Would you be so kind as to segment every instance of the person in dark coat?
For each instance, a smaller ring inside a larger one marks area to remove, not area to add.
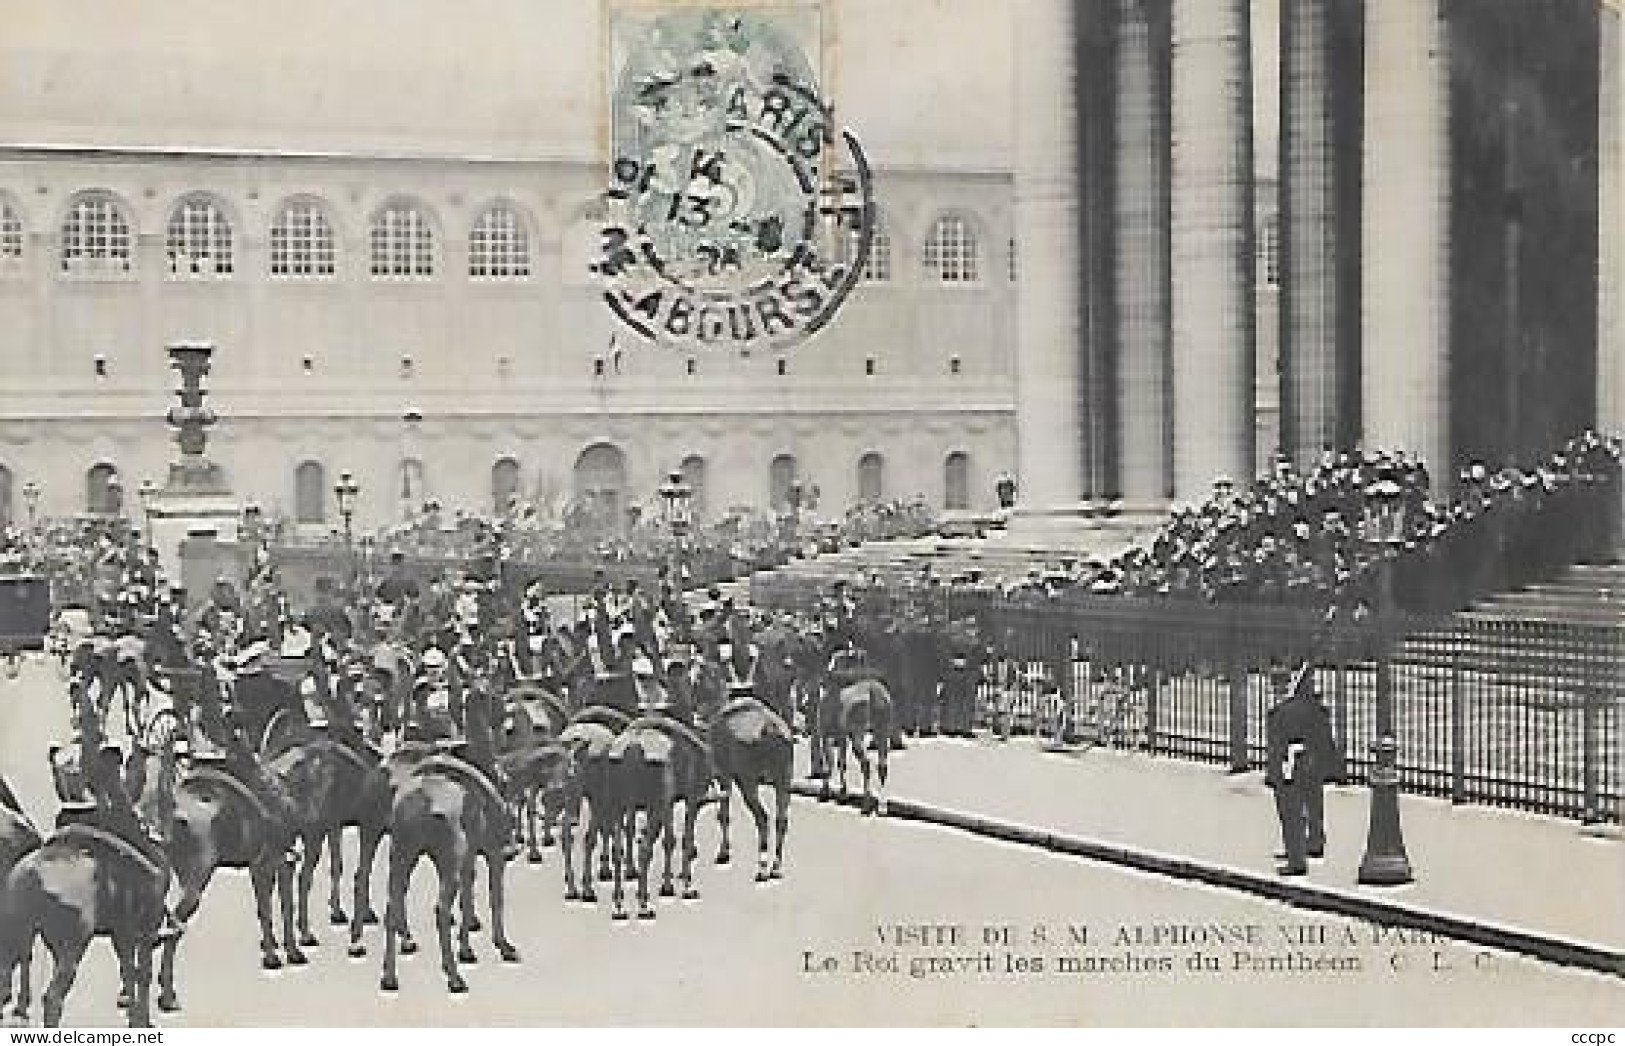
[[[1323,857],[1326,844],[1323,805],[1323,786],[1329,781],[1340,782],[1347,773],[1341,746],[1334,737],[1330,717],[1314,689],[1311,664],[1306,662],[1290,680],[1285,697],[1270,709],[1265,720],[1267,756],[1266,783],[1272,788],[1285,851],[1285,863],[1278,868],[1279,875],[1292,876],[1307,874],[1307,857]]]
[[[947,737],[972,738],[976,698],[983,679],[983,664],[973,651],[956,644],[950,651],[948,660],[942,671],[939,694],[940,710],[940,729]]]

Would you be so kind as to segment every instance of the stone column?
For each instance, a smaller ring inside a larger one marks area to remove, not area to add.
[[[1280,127],[1279,176],[1281,235],[1280,348],[1282,447],[1299,466],[1316,461],[1322,448],[1338,444],[1341,391],[1339,385],[1340,278],[1338,270],[1339,242],[1345,229],[1338,209],[1336,103],[1332,56],[1334,0],[1283,0],[1281,11]]]
[[[1116,184],[1114,219],[1116,224],[1115,281],[1117,324],[1121,484],[1125,508],[1153,508],[1164,504],[1171,493],[1169,391],[1169,233],[1167,88],[1164,52],[1157,42],[1166,22],[1157,15],[1155,0],[1116,0],[1116,99],[1114,153]]]
[[[1446,490],[1451,469],[1448,390],[1449,328],[1449,68],[1448,35],[1440,0],[1376,0],[1365,5],[1365,47],[1362,256],[1363,276],[1363,442],[1367,448],[1401,449],[1422,456],[1438,490]]]
[[[1019,0],[1016,26],[1022,52],[1017,68],[1016,172],[1014,186],[1015,225],[1022,266],[1017,293],[1018,512],[1029,515],[1071,514],[1079,507],[1082,474],[1081,287],[1078,214],[1075,39],[1077,13],[1069,0]]]
[[[1254,473],[1254,374],[1255,328],[1250,0],[1171,0],[1171,228],[1174,493],[1179,499],[1202,497],[1220,474],[1244,484]]]
[[[1622,153],[1625,149],[1625,82],[1621,62],[1622,7],[1605,3],[1599,10],[1599,203],[1598,401],[1596,405],[1598,430],[1608,433],[1625,433],[1625,208],[1622,204]]]

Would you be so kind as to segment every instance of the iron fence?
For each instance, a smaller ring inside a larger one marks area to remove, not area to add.
[[[950,587],[921,594],[855,593],[859,604],[870,614],[935,613],[938,620],[974,620],[988,651],[978,716],[989,730],[1142,750],[1152,754],[1216,763],[1241,773],[1262,765],[1265,751],[1264,718],[1292,671],[1308,661],[1347,758],[1350,781],[1364,782],[1373,762],[1379,666],[1390,670],[1401,786],[1410,792],[1596,822],[1621,820],[1621,704],[1625,697],[1625,623],[1546,622],[1464,614],[1370,616],[1330,620],[1288,609],[1104,596],[1051,600]],[[824,590],[803,579],[761,575],[751,581],[752,604],[816,613]]]

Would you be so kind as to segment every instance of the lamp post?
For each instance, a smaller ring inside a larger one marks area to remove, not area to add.
[[[243,540],[251,545],[257,546],[261,540],[262,532],[262,510],[257,502],[248,502],[243,508],[242,531]]]
[[[349,560],[352,586],[355,580],[355,567],[353,555],[353,517],[360,488],[350,471],[344,470],[333,488],[343,527],[343,535],[347,560]]]
[[[691,525],[690,504],[694,493],[679,469],[669,473],[657,492],[664,505],[665,517],[673,538],[674,554],[673,574],[676,583],[680,588],[684,581],[684,539]]]
[[[160,487],[148,476],[142,480],[138,489],[138,495],[143,514],[143,531],[147,544],[152,547],[155,543],[153,532],[152,518],[153,504]]]
[[[42,489],[39,483],[32,479],[24,483],[21,491],[28,515],[29,527],[31,535],[37,531],[37,516],[39,503],[42,495]]]
[[[1378,549],[1377,576],[1378,580],[1375,739],[1372,748],[1374,759],[1369,776],[1370,796],[1368,837],[1356,880],[1367,885],[1401,885],[1412,881],[1412,871],[1404,843],[1400,816],[1391,645],[1397,613],[1393,592],[1394,565],[1405,536],[1404,489],[1389,475],[1381,476],[1366,489],[1365,536]]]

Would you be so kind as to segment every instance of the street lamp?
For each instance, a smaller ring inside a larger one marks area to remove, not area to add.
[[[1376,738],[1372,747],[1374,759],[1369,778],[1371,796],[1366,846],[1357,877],[1358,883],[1370,885],[1401,885],[1412,881],[1412,871],[1404,843],[1400,816],[1391,645],[1397,614],[1393,592],[1393,576],[1397,556],[1406,536],[1404,490],[1390,475],[1383,474],[1366,489],[1364,525],[1366,539],[1377,548],[1378,609],[1376,627],[1378,644],[1376,664]]]
[[[350,470],[344,470],[333,488],[343,525],[343,535],[347,558],[351,558],[351,581],[354,582],[353,543],[353,518],[360,489]]]
[[[42,495],[42,488],[36,481],[30,480],[24,483],[21,491],[28,515],[30,533],[37,531],[37,516],[39,503]]]
[[[261,538],[262,509],[257,502],[250,502],[244,505],[242,527],[244,540],[251,545],[258,545]]]
[[[159,490],[158,485],[148,476],[142,480],[138,489],[138,495],[143,514],[143,522],[145,539],[149,546],[154,545],[152,518],[153,503]]]
[[[689,504],[693,495],[693,489],[687,482],[680,471],[671,471],[665,481],[657,490],[664,504],[666,517],[674,538],[680,538],[688,531],[691,521],[689,510]]]

